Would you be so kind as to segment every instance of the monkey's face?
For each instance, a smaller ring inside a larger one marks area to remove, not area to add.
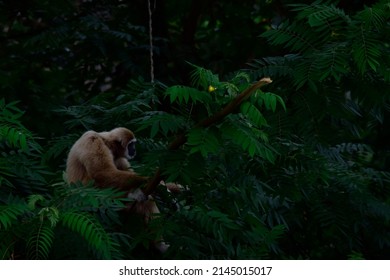
[[[132,131],[122,127],[118,127],[108,132],[104,132],[100,133],[100,134],[111,151],[115,159],[119,158],[124,157],[129,160],[134,158],[136,154],[135,143],[136,139]]]
[[[134,137],[133,139],[131,139],[127,145],[125,153],[125,157],[129,160],[134,158],[136,154],[136,150],[135,146],[136,140]]]

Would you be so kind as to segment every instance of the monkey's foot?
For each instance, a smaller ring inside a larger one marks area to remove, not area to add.
[[[155,249],[161,253],[165,253],[169,248],[171,246],[163,241],[155,241],[154,243],[154,247],[157,248]]]

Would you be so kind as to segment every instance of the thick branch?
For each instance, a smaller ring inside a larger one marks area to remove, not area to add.
[[[269,77],[263,78],[245,90],[241,93],[233,100],[229,103],[220,111],[219,111],[212,116],[201,121],[193,127],[201,127],[205,128],[217,123],[225,117],[236,110],[242,103],[244,101],[248,98],[258,89],[267,84],[272,83],[272,80]],[[150,181],[146,185],[144,193],[148,195],[154,192],[155,189],[159,184],[162,178],[160,167]],[[168,149],[171,150],[176,150],[186,143],[187,139],[186,134],[181,134],[176,137],[176,139],[169,144]]]
[[[226,106],[223,109],[212,116],[198,123],[195,127],[203,127],[205,128],[210,126],[220,121],[225,117],[231,113],[236,110],[236,108],[252,94],[258,89],[267,84],[272,83],[272,81],[270,78],[266,77],[267,78],[263,78],[245,90],[240,94]]]

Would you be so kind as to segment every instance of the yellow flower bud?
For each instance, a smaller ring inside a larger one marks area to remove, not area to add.
[[[216,88],[211,85],[209,85],[208,90],[209,94],[210,93],[216,90],[218,88]]]

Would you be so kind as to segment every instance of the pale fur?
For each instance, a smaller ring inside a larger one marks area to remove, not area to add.
[[[130,130],[120,127],[107,132],[103,132],[87,131],[75,142],[70,151],[68,156],[66,170],[66,176],[68,183],[82,182],[85,186],[89,182],[93,181],[96,186],[101,187],[115,187],[124,191],[128,191],[128,197],[137,200],[130,208],[135,212],[142,215],[146,223],[160,212],[152,197],[147,198],[138,187],[143,183],[147,181],[147,177],[137,175],[131,168],[126,156],[127,144],[133,139],[135,139],[134,135]],[[159,240],[155,242],[155,247],[160,251],[164,251],[169,247],[163,242]]]
[[[103,132],[99,133],[94,131],[88,131],[81,136],[75,143],[71,149],[68,156],[66,172],[67,179],[69,183],[73,183],[79,181],[85,184],[93,180],[97,187],[105,187],[109,186],[118,188],[125,191],[129,191],[139,186],[141,183],[146,182],[147,178],[138,175],[129,168],[129,164],[125,156],[127,144],[130,140],[134,139],[134,134],[129,130],[125,128],[116,128],[109,132]]]

